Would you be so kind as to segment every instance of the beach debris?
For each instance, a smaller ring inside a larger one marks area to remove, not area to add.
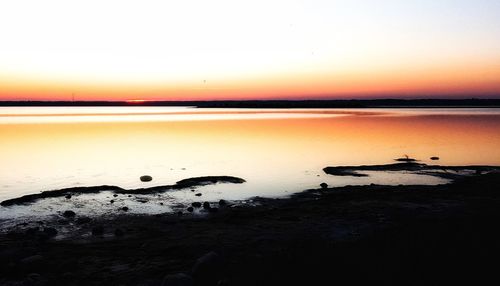
[[[98,236],[103,235],[104,231],[104,227],[102,226],[96,226],[92,228],[91,232],[93,236]]]
[[[191,205],[195,208],[199,208],[203,205],[199,202],[193,202]]]
[[[320,184],[320,186],[323,190],[324,189],[328,188],[328,184],[323,182],[323,183]]]
[[[74,211],[70,210],[67,210],[63,212],[63,216],[67,218],[71,218],[75,217],[76,213]]]
[[[144,175],[140,177],[140,180],[143,182],[148,182],[152,181],[153,178],[151,176],[147,175]]]
[[[440,158],[436,156],[434,156],[429,159],[435,161],[437,160],[440,160]]]
[[[161,285],[164,286],[190,286],[194,285],[194,281],[192,277],[183,273],[179,273],[177,274],[173,274],[165,276]]]

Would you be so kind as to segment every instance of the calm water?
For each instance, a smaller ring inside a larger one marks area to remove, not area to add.
[[[429,184],[445,183],[443,179],[420,175],[408,174],[373,173],[368,178],[335,177],[323,174],[322,167],[339,165],[384,164],[405,154],[428,163],[431,156],[440,156],[439,165],[473,165],[477,164],[500,165],[500,109],[308,109],[301,110],[245,109],[210,109],[155,107],[0,107],[0,200],[41,191],[68,187],[109,184],[130,188],[172,184],[183,178],[210,175],[230,175],[246,179],[247,183],[240,185],[222,184],[199,188],[204,200],[233,199],[245,199],[255,196],[279,196],[318,186],[322,182],[335,185],[379,183],[390,184],[424,183]],[[174,203],[180,201],[188,202],[195,199],[190,191],[178,191],[162,195],[161,199]],[[146,174],[153,176],[153,182],[141,183],[139,177]],[[136,210],[147,209],[151,206],[138,204]]]

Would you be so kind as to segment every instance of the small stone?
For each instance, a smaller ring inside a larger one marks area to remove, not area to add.
[[[129,208],[125,206],[126,207],[122,207],[121,210],[126,212],[130,209]]]
[[[117,194],[113,194],[113,197],[117,197],[118,195]]]
[[[221,206],[222,207],[227,205],[227,202],[225,200],[221,199],[219,202],[219,206]]]
[[[141,176],[140,179],[142,182],[148,182],[152,181],[153,178],[152,177],[148,175],[143,175],[145,176]]]
[[[203,203],[203,208],[206,209],[210,209],[210,203],[206,202]]]
[[[199,208],[203,205],[199,202],[193,202],[191,205],[196,208]]]
[[[320,184],[320,186],[323,190],[324,189],[328,188],[328,184],[327,184],[323,182],[323,183]]]
[[[113,204],[114,202],[114,200],[110,200],[110,203]]]
[[[430,158],[431,160],[435,161],[441,159],[439,157],[435,156],[434,156]]]
[[[199,196],[198,197],[203,195],[201,193],[197,193],[196,195],[195,193],[195,196]]]
[[[72,197],[72,195],[70,194],[68,194],[64,197],[67,199],[71,199]]]
[[[193,212],[194,210],[194,208],[192,207],[188,207],[187,210],[189,212]]]
[[[63,216],[67,218],[71,218],[75,217],[76,213],[74,211],[68,210],[66,211],[64,211]]]

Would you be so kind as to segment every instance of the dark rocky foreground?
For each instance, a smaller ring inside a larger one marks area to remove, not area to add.
[[[222,203],[217,213],[209,213],[204,217],[189,215],[134,216],[126,213],[117,217],[81,222],[79,231],[65,239],[51,238],[61,224],[75,223],[78,218],[71,216],[58,221],[42,222],[39,230],[16,230],[0,235],[0,285],[163,285],[226,285],[471,285],[497,285],[500,279],[496,271],[500,252],[500,236],[499,225],[500,213],[499,172],[462,178],[451,185],[433,186],[369,186],[334,188],[323,187],[298,194],[289,199],[257,199],[258,206],[232,206]]]

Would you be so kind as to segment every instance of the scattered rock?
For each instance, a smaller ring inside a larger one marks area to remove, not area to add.
[[[125,206],[126,207],[122,207],[121,210],[126,212],[130,209],[129,208]]]
[[[440,158],[435,156],[430,158],[430,159],[434,161],[441,159]]]
[[[203,208],[206,209],[210,209],[211,208],[210,203],[206,202],[203,203]]]
[[[196,195],[195,193],[195,196],[199,196],[198,197],[203,195],[201,193],[197,193]]]
[[[113,204],[114,202],[114,200],[110,200],[110,203]]]
[[[194,202],[190,205],[193,205],[191,206],[195,208],[199,208],[203,205],[199,202]]]
[[[91,233],[92,231],[92,235],[96,236],[103,235],[104,231],[104,227],[102,226],[95,226],[97,227],[93,227]]]
[[[188,207],[187,210],[189,212],[193,212],[194,210],[194,208],[192,207]]]
[[[178,273],[178,274],[169,275],[165,276],[161,285],[164,286],[190,286],[194,285],[194,281],[192,277],[182,273]]]
[[[67,218],[71,218],[75,217],[76,213],[74,211],[68,210],[66,211],[64,211],[63,216]]]
[[[199,258],[196,262],[191,271],[191,275],[195,280],[197,285],[215,285],[220,280],[222,272],[222,263],[221,258],[217,253],[212,251]]]
[[[118,195],[117,194],[113,194],[113,197],[117,197]]]
[[[142,182],[148,182],[152,181],[153,178],[152,177],[148,175],[143,175],[145,176],[141,176],[140,179]]]
[[[68,194],[64,197],[67,199],[71,199],[72,197],[72,195],[70,194]]]
[[[164,203],[162,202],[160,202],[160,205],[164,205]]]
[[[221,199],[219,202],[219,206],[222,207],[227,206],[227,202],[225,200]]]
[[[323,182],[323,183],[320,184],[320,186],[323,190],[324,189],[328,188],[328,184]]]

